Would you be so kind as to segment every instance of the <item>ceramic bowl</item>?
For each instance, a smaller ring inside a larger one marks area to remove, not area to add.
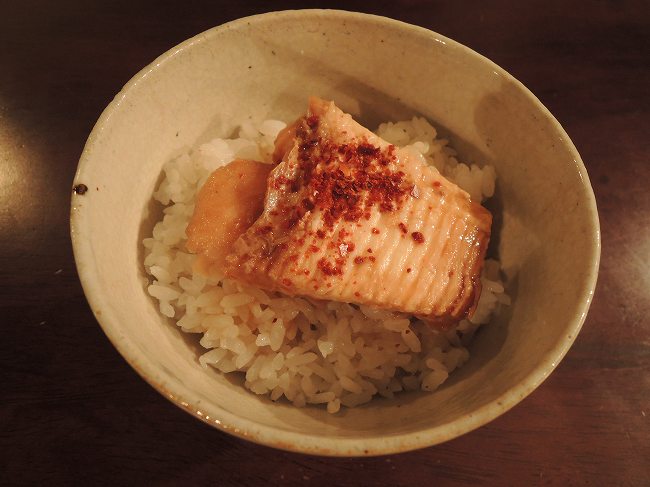
[[[522,400],[548,376],[569,349],[585,318],[595,286],[600,252],[599,225],[593,192],[579,154],[558,122],[524,86],[494,63],[452,40],[428,30],[381,17],[339,11],[309,10],[272,13],[238,20],[204,32],[165,53],[135,76],[119,93],[97,121],[83,152],[74,183],[88,188],[73,194],[71,224],[73,245],[79,273],[90,306],[105,333],[131,366],[165,397],[203,421],[226,432],[273,447],[315,454],[346,456],[387,454],[419,448],[449,440],[489,422]],[[216,371],[200,368],[197,350],[180,330],[163,319],[145,289],[142,240],[152,228],[152,194],[167,160],[217,136],[230,136],[242,121],[275,118],[290,121],[305,111],[307,96],[314,94],[330,99],[372,128],[378,121],[406,119],[416,114],[427,117],[452,143],[465,161],[494,165],[498,174],[494,246],[503,265],[512,304],[480,331],[471,347],[471,359],[435,393],[406,393],[393,400],[382,399],[332,416],[320,407],[296,408],[285,402],[274,403],[245,390]]]

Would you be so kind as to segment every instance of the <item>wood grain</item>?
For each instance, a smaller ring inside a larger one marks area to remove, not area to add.
[[[365,459],[329,459],[281,452],[239,440],[205,426],[171,405],[137,376],[112,347],[90,313],[77,277],[68,234],[68,212],[71,183],[84,142],[99,114],[126,81],[155,57],[186,38],[228,20],[273,9],[322,6],[324,2],[246,2],[96,1],[0,1],[0,304],[4,336],[0,343],[0,484],[163,485],[210,483],[220,485],[430,485],[477,484],[506,485],[650,485],[650,209],[650,115],[650,9],[646,1],[508,1],[426,2],[417,0],[327,3],[331,7],[377,13],[427,27],[462,42],[502,66],[530,88],[562,123],[583,157],[595,191],[601,219],[603,248],[600,276],[594,302],[581,334],[561,365],[539,389],[507,414],[478,430],[442,445],[402,455]]]

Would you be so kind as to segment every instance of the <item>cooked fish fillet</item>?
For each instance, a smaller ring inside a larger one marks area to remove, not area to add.
[[[232,252],[226,259],[226,275],[257,286],[293,295],[362,304],[414,314],[426,320],[443,324],[458,320],[472,313],[480,294],[480,275],[489,238],[492,218],[488,211],[471,200],[468,194],[444,178],[414,150],[395,147],[361,126],[331,102],[311,98],[308,114],[278,137],[275,158],[281,161],[269,175],[263,213],[253,225],[235,241]]]

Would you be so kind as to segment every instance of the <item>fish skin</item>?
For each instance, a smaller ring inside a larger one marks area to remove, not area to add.
[[[411,314],[442,327],[472,315],[481,291],[480,275],[490,236],[492,217],[489,211],[471,200],[467,193],[446,179],[416,151],[410,148],[396,148],[360,125],[331,102],[311,97],[307,114],[279,138],[274,157],[281,161],[269,175],[263,214],[235,242],[225,265],[225,275],[262,288],[291,295],[361,304]],[[370,202],[372,187],[385,181],[388,194],[395,193],[392,201]],[[334,198],[344,183],[353,188],[361,180],[365,189]],[[318,192],[319,187],[326,188],[341,208],[328,206],[326,197]],[[371,162],[360,170],[360,160]],[[354,219],[359,207],[363,216]],[[321,180],[331,184],[320,187]],[[348,203],[357,199],[357,206]]]

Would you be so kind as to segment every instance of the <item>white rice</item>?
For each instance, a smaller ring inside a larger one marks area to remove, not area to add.
[[[441,385],[455,369],[463,365],[470,357],[466,347],[479,325],[487,323],[499,304],[510,302],[499,279],[499,262],[487,259],[482,278],[483,290],[477,310],[471,320],[463,320],[448,332],[440,332],[421,322],[400,314],[337,302],[318,303],[302,298],[292,298],[250,287],[217,275],[207,277],[191,270],[196,257],[185,250],[185,229],[194,209],[194,197],[212,171],[238,157],[269,161],[276,135],[286,124],[269,119],[256,128],[250,124],[241,127],[238,139],[214,139],[190,153],[168,162],[164,168],[164,179],[153,197],[165,207],[163,219],[155,225],[152,237],[144,240],[146,270],[152,279],[147,292],[158,300],[161,314],[174,319],[183,332],[203,334],[200,343],[207,351],[198,358],[203,367],[213,367],[225,373],[245,373],[245,386],[254,393],[268,395],[274,402],[284,397],[298,407],[308,404],[323,404],[329,413],[337,413],[342,406],[352,407],[368,402],[376,395],[391,398],[396,392],[407,390],[433,391]],[[494,193],[495,172],[493,167],[468,166],[458,161],[446,140],[437,138],[435,129],[422,117],[409,121],[381,124],[376,133],[399,146],[411,145],[444,175],[470,193],[473,199],[483,200]]]

